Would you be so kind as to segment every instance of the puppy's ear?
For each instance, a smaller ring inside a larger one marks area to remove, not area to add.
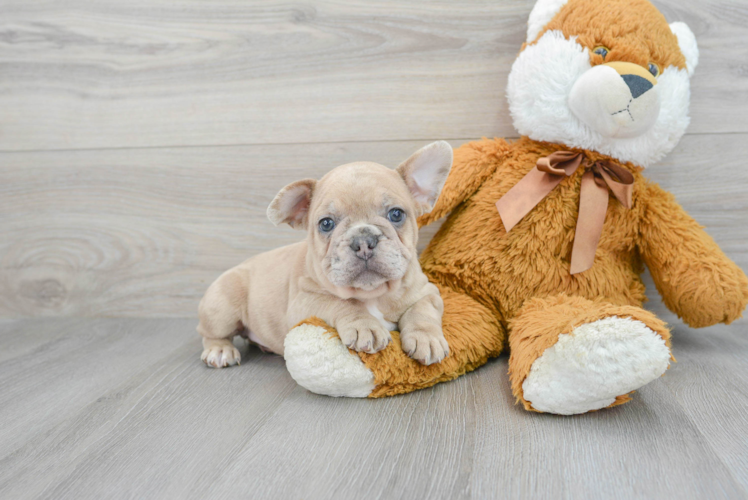
[[[423,147],[397,167],[396,171],[400,174],[423,213],[431,211],[443,187],[452,166],[453,154],[451,146],[445,141],[438,141]]]
[[[317,181],[313,179],[304,179],[290,184],[281,189],[269,206],[267,210],[267,216],[272,223],[277,226],[283,223],[288,223],[293,229],[304,229],[307,225],[308,215],[313,191]]]

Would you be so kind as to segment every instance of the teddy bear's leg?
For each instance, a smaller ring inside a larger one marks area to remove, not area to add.
[[[509,341],[510,348],[509,373],[514,395],[529,410],[562,414],[577,414],[625,403],[630,399],[628,394],[662,375],[668,367],[672,358],[670,352],[670,334],[665,324],[653,314],[637,306],[618,306],[609,303],[562,295],[548,298],[529,300],[509,323]]]
[[[382,397],[409,392],[434,385],[439,382],[453,379],[484,364],[489,358],[499,355],[505,344],[505,332],[494,312],[468,296],[444,287],[439,287],[444,303],[443,330],[450,349],[449,355],[441,363],[425,366],[407,356],[402,349],[398,332],[392,332],[392,342],[387,348],[375,354],[359,353],[347,349],[339,339],[335,330],[320,320],[313,318],[303,322],[289,332],[285,342],[284,354],[289,372],[300,385],[315,393],[334,396],[361,397]]]

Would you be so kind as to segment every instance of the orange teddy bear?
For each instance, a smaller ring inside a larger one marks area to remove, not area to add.
[[[689,79],[699,59],[694,36],[684,23],[668,24],[660,12],[646,0],[539,0],[529,17],[527,39],[510,73],[507,93],[514,124],[522,136],[518,141],[481,140],[456,149],[452,171],[433,211],[420,219],[422,225],[450,215],[421,257],[423,270],[440,289],[445,306],[443,329],[452,354],[438,365],[423,366],[403,354],[396,331],[391,346],[376,354],[355,353],[345,348],[330,327],[313,318],[290,331],[284,348],[288,369],[301,385],[319,394],[378,397],[412,391],[457,377],[509,349],[509,374],[514,394],[526,409],[561,414],[576,414],[625,403],[629,393],[662,375],[670,364],[670,334],[664,322],[641,307],[646,298],[640,276],[646,263],[667,306],[693,328],[736,320],[748,302],[748,279],[668,193],[643,177],[643,169],[671,151],[688,127]]]

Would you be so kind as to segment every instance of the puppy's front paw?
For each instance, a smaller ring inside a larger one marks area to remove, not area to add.
[[[241,356],[238,350],[234,346],[232,341],[228,339],[203,339],[204,350],[201,356],[201,360],[207,365],[214,368],[221,368],[240,364]]]
[[[337,331],[343,343],[350,348],[360,352],[375,353],[385,348],[391,341],[391,334],[374,318],[360,318],[350,322],[337,325]]]
[[[449,353],[449,348],[446,340],[440,327],[433,325],[427,325],[429,326],[410,329],[404,329],[401,333],[401,342],[403,350],[412,358],[424,365],[429,365],[441,362]]]

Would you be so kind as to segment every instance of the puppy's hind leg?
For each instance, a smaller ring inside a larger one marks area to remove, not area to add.
[[[247,285],[241,270],[234,268],[221,275],[215,282],[210,285],[199,305],[199,322],[197,330],[203,338],[203,351],[200,359],[207,365],[216,368],[221,368],[239,364],[241,359],[240,353],[233,345],[233,337],[244,330],[244,326],[242,322],[243,312],[247,302]]]

